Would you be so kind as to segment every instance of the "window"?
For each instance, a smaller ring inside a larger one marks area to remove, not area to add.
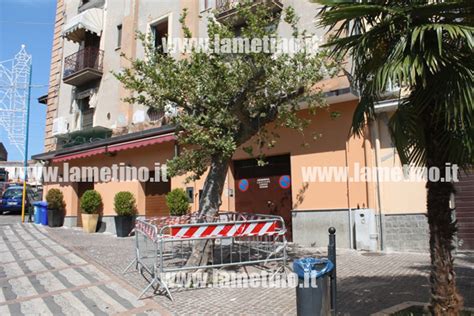
[[[206,11],[211,9],[216,6],[215,5],[216,0],[201,0],[200,12],[201,11]],[[217,0],[220,1],[224,1],[222,0]]]
[[[100,46],[100,37],[98,36],[94,33],[89,32],[85,32],[85,34],[84,41],[80,44],[82,44],[84,48],[90,47],[99,48]]]
[[[3,195],[3,199],[13,199],[22,197],[23,193],[23,190],[21,189],[7,189]]]
[[[189,203],[193,203],[194,201],[194,188],[192,187],[188,187],[186,188],[186,192],[188,199]]]
[[[151,29],[153,37],[154,42],[154,46],[159,53],[164,54],[166,53],[165,48],[165,41],[167,41],[169,33],[168,32],[168,18],[165,18],[167,19],[162,20],[155,24],[151,24]]]
[[[121,24],[117,26],[117,42],[116,47],[119,48],[121,47],[122,37],[122,24]]]
[[[91,128],[93,127],[93,123],[94,113],[95,112],[94,108],[91,108],[90,103],[90,98],[89,96],[78,100],[79,107],[81,114],[81,129],[86,129]]]

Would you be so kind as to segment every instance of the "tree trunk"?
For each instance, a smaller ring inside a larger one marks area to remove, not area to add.
[[[211,163],[209,173],[206,178],[201,198],[199,202],[199,215],[202,217],[206,217],[211,218],[217,214],[222,203],[221,198],[223,191],[226,176],[229,164],[228,160],[223,161],[220,157],[213,157]]]
[[[452,218],[452,211],[449,205],[450,197],[454,190],[452,183],[444,182],[428,182],[427,186],[428,192],[428,220],[430,232],[430,243],[431,265],[430,279],[431,285],[431,311],[433,315],[458,315],[462,304],[462,299],[458,292],[456,287],[454,267],[454,259],[452,255],[453,245],[453,238],[456,231],[456,226]]]
[[[453,238],[456,232],[456,223],[452,217],[453,209],[450,208],[450,201],[451,195],[455,192],[453,184],[450,182],[437,181],[435,182],[428,180],[427,186],[428,194],[427,202],[428,216],[428,221],[430,232],[430,245],[431,267],[430,275],[431,291],[431,299],[430,310],[433,315],[458,315],[462,307],[463,301],[456,287],[454,267],[454,259],[452,255],[452,250],[454,249]],[[435,137],[428,136],[429,142],[427,153],[427,164],[428,168],[438,168],[440,171],[440,179],[446,179],[446,163],[439,152],[445,150],[437,144]]]
[[[219,157],[213,157],[211,161],[209,172],[206,178],[202,193],[200,197],[199,206],[199,213],[200,221],[212,221],[215,216],[219,211],[222,202],[221,199],[222,194],[229,164],[229,160],[224,160]],[[212,242],[209,240],[205,240],[201,241],[195,241],[191,255],[187,262],[186,266],[197,266],[205,264],[210,261],[212,252],[211,250]]]

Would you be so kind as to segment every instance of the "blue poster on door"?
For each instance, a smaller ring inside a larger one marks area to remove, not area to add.
[[[238,189],[242,192],[246,192],[248,190],[249,186],[249,181],[247,179],[243,179],[238,182]]]
[[[280,177],[279,182],[280,187],[284,189],[289,189],[291,185],[291,177],[288,175],[284,175]]]

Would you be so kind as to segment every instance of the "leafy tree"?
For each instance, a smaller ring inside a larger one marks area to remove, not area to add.
[[[239,28],[231,20],[220,24],[212,16],[208,20],[209,51],[197,49],[176,59],[151,45],[152,41],[142,34],[138,35],[144,43],[146,58],[131,60],[131,67],[116,76],[133,94],[127,101],[164,111],[172,107],[176,114],[172,119],[181,149],[180,155],[168,162],[170,176],[187,174],[189,179],[198,179],[207,173],[199,205],[199,214],[204,221],[206,217],[214,217],[219,210],[225,180],[229,165],[236,150],[253,138],[257,140],[244,149],[250,154],[261,157],[265,148],[275,146],[278,135],[275,130],[268,129],[269,123],[302,131],[309,122],[296,114],[303,104],[313,111],[324,104],[322,93],[313,86],[333,71],[333,63],[329,62],[323,52],[302,49],[294,53],[248,52],[230,54],[224,50],[217,50],[216,41],[238,37],[246,39],[272,37],[276,42],[281,41],[276,28],[283,19],[292,29],[294,38],[302,39],[310,34],[298,29],[298,19],[292,7],[276,14],[264,6],[252,6],[250,1],[243,1],[236,9],[234,21],[245,21]],[[185,10],[180,20],[185,38],[189,39],[193,36],[185,24],[186,14]],[[196,247],[192,257],[198,260],[206,260],[205,255],[198,257],[204,248]]]
[[[353,133],[360,133],[367,122],[375,118],[374,104],[381,98],[390,82],[407,89],[407,96],[400,99],[399,106],[389,123],[390,130],[402,162],[438,168],[442,178],[446,178],[446,164],[450,163],[465,167],[473,164],[474,123],[473,86],[474,70],[473,41],[473,1],[383,0],[357,1],[320,0],[324,6],[319,15],[320,25],[328,28],[334,36],[328,44],[336,55],[351,55],[354,64],[353,79],[361,94],[360,102],[354,115],[352,127]],[[450,198],[454,191],[453,183],[427,181],[428,195],[427,203],[430,234],[431,268],[430,276],[431,288],[431,312],[435,315],[458,315],[463,302],[456,288],[452,252],[456,223],[453,219]]]
[[[314,85],[332,71],[333,66],[322,52],[318,53],[303,49],[293,54],[280,54],[248,52],[231,54],[215,49],[215,39],[231,39],[237,37],[252,39],[269,37],[279,40],[276,27],[282,18],[293,28],[293,38],[301,38],[308,35],[297,28],[298,20],[293,8],[286,9],[284,15],[276,15],[264,7],[251,7],[247,1],[238,6],[235,19],[247,22],[240,29],[229,23],[219,23],[212,17],[208,19],[209,51],[195,49],[190,53],[177,59],[154,48],[143,34],[138,34],[144,43],[146,58],[131,60],[132,66],[115,76],[134,94],[127,101],[166,111],[171,105],[177,114],[172,119],[181,149],[181,154],[168,162],[170,176],[188,174],[190,179],[200,178],[208,170],[199,207],[200,215],[213,216],[218,212],[228,167],[236,150],[256,135],[257,141],[245,150],[259,156],[267,146],[274,146],[277,135],[275,131],[267,128],[268,124],[273,122],[280,126],[303,130],[308,121],[296,116],[303,103],[312,110],[324,104],[322,94]],[[186,10],[180,20],[186,38],[191,38],[192,34],[185,24]]]

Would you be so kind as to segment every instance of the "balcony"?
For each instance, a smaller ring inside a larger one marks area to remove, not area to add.
[[[65,58],[63,78],[64,83],[75,86],[79,86],[91,81],[96,80],[101,78],[103,73],[103,51],[95,47],[87,47]]]
[[[59,135],[56,135],[58,147],[63,148],[69,148],[84,144],[87,144],[108,139],[112,136],[112,130],[108,128],[100,126],[93,126],[95,127],[90,127]]]
[[[235,17],[236,12],[236,8],[239,3],[244,3],[244,0],[216,0],[216,9],[217,13],[216,17],[218,21],[222,22],[227,21],[233,17]],[[278,0],[252,0],[253,3],[252,6],[261,5],[265,5],[270,10],[276,13],[281,11],[284,5]],[[232,24],[239,24],[244,21],[232,20]]]

